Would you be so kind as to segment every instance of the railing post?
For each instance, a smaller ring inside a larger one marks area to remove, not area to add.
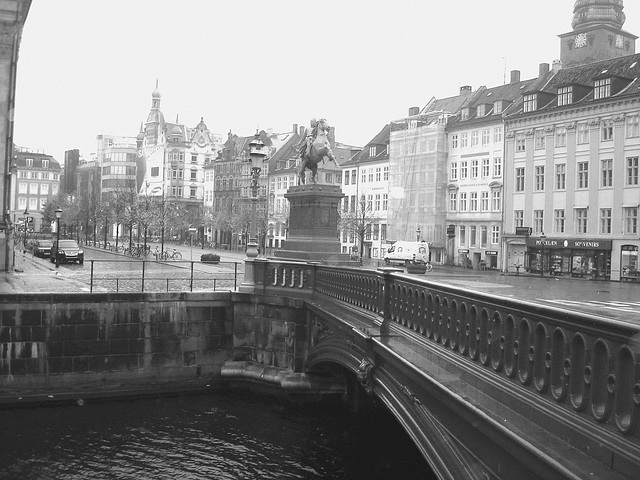
[[[195,262],[191,261],[190,270],[190,290],[192,293],[193,289],[193,279],[194,263]]]
[[[403,272],[403,269],[388,267],[379,267],[378,269],[380,281],[379,279],[380,291],[378,297],[379,301],[378,308],[378,315],[382,317],[382,323],[380,329],[380,333],[384,335],[388,333],[388,325],[390,318],[391,279],[391,273]]]
[[[90,275],[90,291],[92,294],[93,290],[93,282],[94,264],[94,260],[91,260]]]
[[[146,262],[147,261],[143,260],[142,269],[142,276],[141,287],[141,291],[144,292],[145,274],[145,266]]]

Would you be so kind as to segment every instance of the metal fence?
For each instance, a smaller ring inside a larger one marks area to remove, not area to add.
[[[240,262],[222,262],[215,264],[204,263],[192,261],[163,261],[132,259],[120,259],[116,260],[88,260],[84,263],[90,263],[90,268],[79,271],[74,276],[77,280],[87,283],[90,287],[90,292],[156,292],[189,291],[228,291],[237,289],[240,272],[239,267]]]

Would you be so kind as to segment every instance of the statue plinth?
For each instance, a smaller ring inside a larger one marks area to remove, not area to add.
[[[348,264],[350,259],[349,255],[340,253],[341,244],[339,240],[338,223],[338,212],[339,204],[344,195],[341,190],[340,186],[316,184],[292,186],[285,195],[290,204],[289,228],[287,238],[283,243],[283,248],[275,252],[275,258],[302,261],[315,261],[330,264]]]

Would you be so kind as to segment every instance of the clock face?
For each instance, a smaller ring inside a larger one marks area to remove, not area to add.
[[[575,36],[574,41],[574,47],[577,48],[581,48],[586,46],[587,42],[587,38],[586,33],[580,33]]]
[[[615,46],[618,48],[623,48],[624,46],[624,38],[623,36],[618,34],[615,38]]]

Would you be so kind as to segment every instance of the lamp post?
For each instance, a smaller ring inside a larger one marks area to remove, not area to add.
[[[544,233],[545,232],[542,232],[540,237],[541,243],[541,249],[540,270],[540,276],[544,276],[543,268],[544,270],[544,249],[546,237]]]
[[[28,207],[27,209],[26,207],[24,213],[23,211],[24,219],[24,236],[23,241],[24,249],[26,252],[27,246],[28,224],[29,216]]]
[[[417,238],[418,243],[420,241],[420,237],[421,231],[420,227],[418,226],[416,230]]]
[[[202,232],[201,245],[201,249],[204,250],[205,240],[205,222],[203,221],[201,225]]]
[[[58,207],[55,211],[55,215],[57,223],[56,224],[56,260],[55,265],[57,269],[59,266],[59,252],[58,254],[59,249],[60,229],[60,221],[62,214],[62,209]]]
[[[247,245],[247,258],[252,259],[258,257],[257,228],[257,210],[259,178],[261,173],[262,164],[266,154],[263,143],[260,139],[257,131],[254,138],[249,145],[250,150],[251,172],[252,181],[251,184],[251,218],[249,243]]]
[[[193,238],[194,234],[197,230],[195,226],[191,225],[190,225],[188,229],[188,231],[190,234],[190,260],[192,263],[193,259]]]

